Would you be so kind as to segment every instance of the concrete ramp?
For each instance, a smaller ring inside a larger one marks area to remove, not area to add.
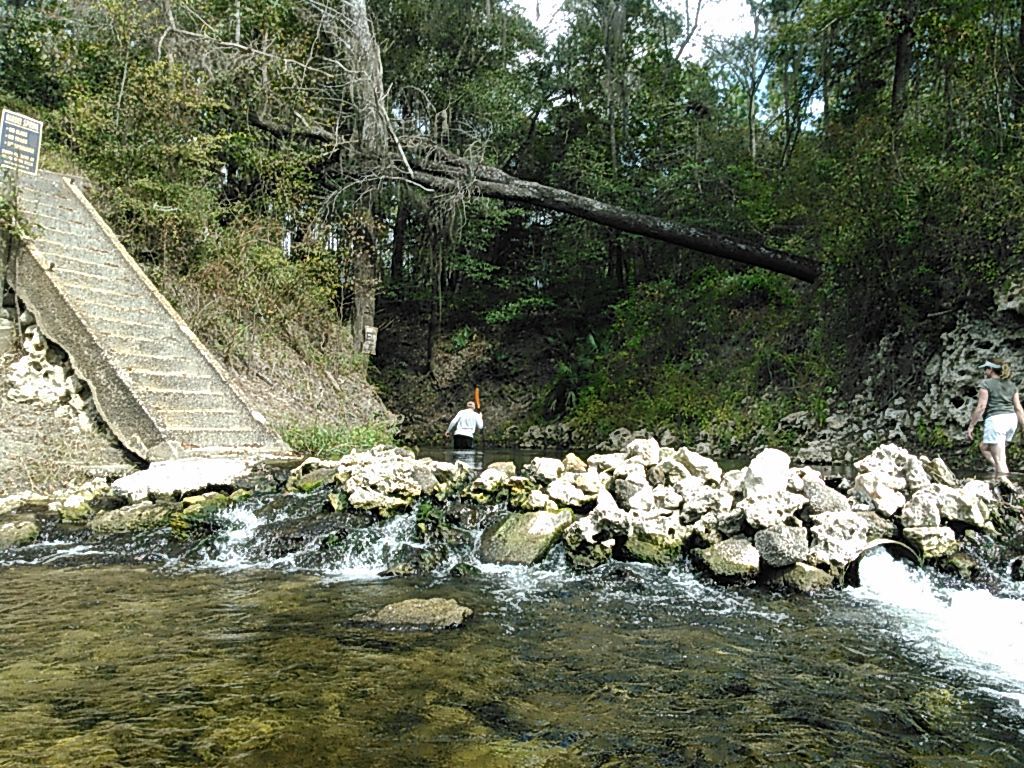
[[[291,451],[232,385],[224,371],[134,261],[73,180],[42,171],[37,176],[21,175],[17,185],[18,208],[30,225],[29,239],[13,247],[7,266],[7,280],[34,315],[44,335],[65,349],[78,375],[89,384],[98,412],[125,447],[148,461],[197,456],[286,455]]]

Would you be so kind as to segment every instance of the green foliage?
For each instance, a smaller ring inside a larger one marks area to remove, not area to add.
[[[540,296],[530,296],[517,299],[487,312],[485,318],[487,323],[493,325],[509,324],[533,319],[545,315],[555,308],[555,304],[552,299]]]
[[[292,449],[303,455],[333,460],[337,459],[354,450],[366,449],[376,445],[389,445],[394,443],[394,425],[382,422],[365,424],[355,427],[325,424],[310,426],[292,426],[283,430],[283,437]]]
[[[458,352],[466,348],[475,336],[475,332],[470,326],[462,326],[451,334],[450,341],[453,352]]]

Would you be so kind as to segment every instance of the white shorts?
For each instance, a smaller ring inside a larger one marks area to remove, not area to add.
[[[994,444],[998,443],[1007,444],[1011,441],[1017,428],[1018,420],[1016,413],[998,413],[985,418],[983,428],[982,442],[988,444]]]

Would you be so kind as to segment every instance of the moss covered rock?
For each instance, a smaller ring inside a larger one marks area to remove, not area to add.
[[[512,514],[496,527],[485,532],[480,549],[480,557],[482,561],[496,563],[531,564],[540,561],[559,538],[562,532],[573,520],[573,515],[568,509],[556,512],[538,511]]]

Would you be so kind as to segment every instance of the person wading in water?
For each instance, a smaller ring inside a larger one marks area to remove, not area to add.
[[[1017,386],[1010,379],[1010,366],[1002,359],[987,359],[981,366],[984,370],[984,378],[978,388],[978,403],[971,414],[967,430],[967,438],[973,441],[973,431],[976,424],[983,419],[983,432],[980,450],[983,457],[992,465],[994,477],[998,480],[1007,476],[1009,472],[1006,460],[1006,448],[1012,439],[1018,426],[1024,427],[1024,411],[1022,407]]]
[[[474,436],[477,430],[483,430],[482,416],[476,409],[474,401],[470,400],[466,403],[466,407],[458,412],[452,420],[445,434],[446,439],[454,433],[454,449],[459,450],[472,449],[474,445]]]

